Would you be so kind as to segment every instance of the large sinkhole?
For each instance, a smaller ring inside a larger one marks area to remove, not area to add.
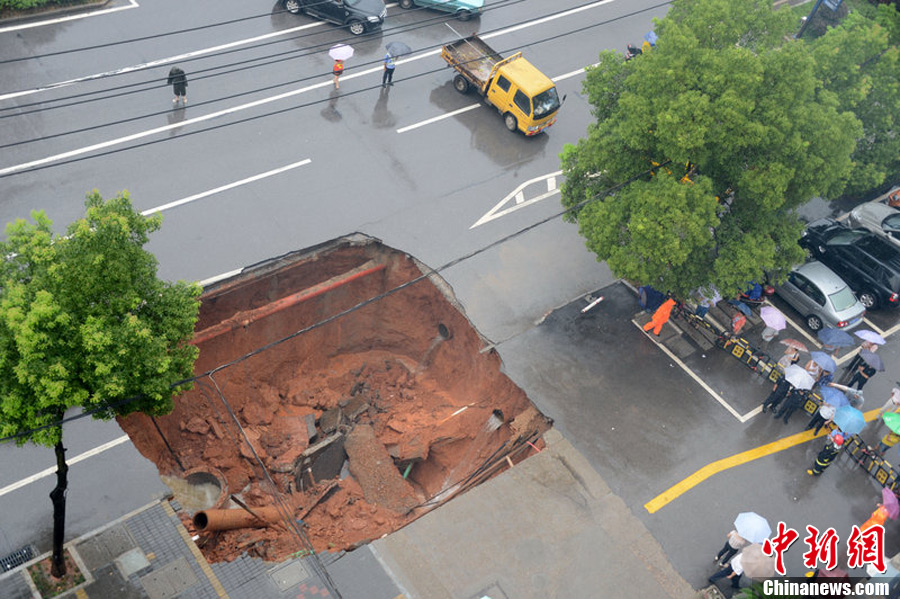
[[[141,453],[156,464],[167,480],[180,480],[184,488],[205,478],[194,473],[211,472],[222,480],[211,487],[227,495],[212,509],[191,511],[192,502],[182,501],[181,519],[202,538],[201,547],[209,561],[231,560],[244,553],[275,562],[297,552],[296,538],[281,518],[299,522],[316,551],[350,549],[390,532],[535,452],[549,423],[501,370],[501,361],[465,317],[446,284],[411,257],[358,234],[260,264],[205,288],[194,342],[201,349],[195,373],[214,373],[200,378],[193,389],[176,398],[173,412],[163,417],[134,414],[119,421]]]

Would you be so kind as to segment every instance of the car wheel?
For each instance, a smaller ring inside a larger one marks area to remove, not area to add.
[[[399,6],[404,9],[409,9],[413,7],[413,1],[411,0],[399,0]]]
[[[878,299],[876,294],[869,290],[865,290],[860,293],[858,297],[859,300],[867,310],[870,310],[876,308],[878,303]]]
[[[515,116],[510,113],[506,113],[504,116],[504,122],[508,130],[515,132],[518,128],[517,120]]]
[[[818,316],[811,313],[807,318],[807,325],[809,329],[815,332],[821,330],[823,327],[823,323],[822,319]]]
[[[461,21],[467,21],[471,19],[472,15],[471,11],[463,9],[456,13],[457,19]]]
[[[301,12],[301,8],[299,0],[284,0],[283,5],[286,10],[292,14],[298,14]]]
[[[456,90],[462,94],[466,94],[469,88],[469,84],[467,80],[461,75],[456,75],[453,80],[453,84]]]
[[[358,20],[351,20],[348,24],[348,28],[350,32],[354,35],[361,35],[366,32],[365,24]]]

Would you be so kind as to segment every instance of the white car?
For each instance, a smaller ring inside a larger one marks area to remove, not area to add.
[[[857,228],[864,228],[886,239],[895,245],[900,246],[900,210],[889,206],[881,201],[874,201],[859,205],[850,212],[848,221],[851,226]]]

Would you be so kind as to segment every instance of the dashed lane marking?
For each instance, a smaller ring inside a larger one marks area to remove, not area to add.
[[[60,23],[103,15],[139,7],[138,3],[134,0],[129,0],[129,5],[105,9],[61,17],[37,21],[4,27],[0,28],[0,33],[4,33]]]

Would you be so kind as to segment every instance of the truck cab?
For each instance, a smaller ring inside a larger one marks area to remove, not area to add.
[[[496,107],[504,116],[504,123],[510,131],[520,130],[527,136],[535,135],[554,123],[561,104],[554,82],[523,58],[500,62],[493,78],[490,82],[486,94],[488,101]]]

